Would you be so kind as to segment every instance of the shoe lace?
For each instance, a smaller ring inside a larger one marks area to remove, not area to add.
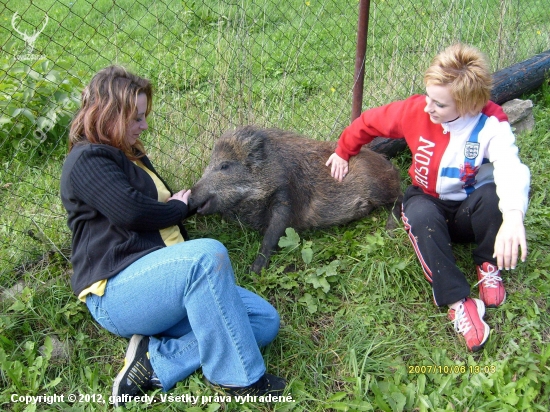
[[[148,390],[154,388],[158,388],[162,387],[161,383],[156,374],[152,369],[149,359],[149,355],[150,354],[146,353],[143,359],[138,360],[132,368],[128,373],[127,380],[127,385],[133,384],[143,391],[144,390]]]
[[[455,312],[454,327],[457,332],[464,335],[470,330],[472,326],[470,323],[469,319],[466,315],[463,304],[461,304],[456,308]]]
[[[492,265],[488,265],[489,269],[488,271],[484,271],[484,270],[480,268],[480,272],[482,275],[481,279],[474,285],[474,287],[482,283],[485,287],[490,288],[497,288],[500,282],[502,282],[502,278],[499,276],[500,272],[496,267]]]

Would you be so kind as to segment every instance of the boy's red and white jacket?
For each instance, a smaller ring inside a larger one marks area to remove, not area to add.
[[[407,99],[365,111],[346,128],[341,135],[336,152],[340,157],[346,160],[360,151],[361,146],[370,142],[376,137],[400,138],[404,137],[412,153],[412,163],[409,172],[413,185],[420,187],[425,193],[444,200],[462,201],[479,186],[495,181],[499,198],[499,208],[502,213],[511,210],[521,210],[524,216],[527,209],[530,180],[530,170],[520,161],[514,135],[507,118],[501,107],[490,101],[477,116],[465,116],[449,123],[433,124],[425,111],[426,101],[424,95],[414,95]]]

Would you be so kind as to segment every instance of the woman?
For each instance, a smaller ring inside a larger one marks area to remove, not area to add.
[[[149,389],[161,388],[166,391],[201,367],[207,380],[231,394],[282,394],[286,384],[284,379],[266,373],[259,347],[269,344],[278,333],[279,317],[275,309],[262,298],[236,285],[231,264],[224,245],[212,239],[189,240],[181,222],[187,216],[189,189],[173,194],[149,161],[139,135],[148,128],[146,119],[151,110],[152,88],[149,81],[134,75],[119,66],[110,66],[98,72],[83,92],[81,108],[72,123],[70,133],[70,151],[64,163],[61,178],[61,197],[68,214],[68,225],[72,233],[72,261],[74,272],[71,283],[74,292],[87,306],[97,322],[112,333],[131,339],[126,354],[124,367],[115,379],[112,393],[115,405],[121,404]]]
[[[406,191],[403,201],[402,218],[427,279],[431,283],[435,305],[449,307],[449,318],[454,322],[455,330],[465,338],[468,349],[476,351],[482,348],[489,336],[490,328],[483,320],[486,307],[497,307],[504,303],[506,296],[500,270],[515,269],[520,249],[522,262],[526,260],[527,248],[523,219],[527,210],[530,176],[529,169],[521,163],[511,128],[501,107],[489,101],[492,81],[488,63],[480,51],[473,47],[458,43],[449,47],[436,56],[424,76],[426,95],[415,95],[403,100],[366,111],[342,132],[336,151],[327,161],[332,177],[341,181],[348,172],[348,159],[377,136],[405,139],[412,153],[413,162],[409,170],[412,184]],[[480,300],[470,298],[470,287],[465,276],[457,266],[453,254],[451,242],[473,242],[477,244],[473,256],[477,269]]]

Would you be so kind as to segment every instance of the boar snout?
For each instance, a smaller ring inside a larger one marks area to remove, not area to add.
[[[192,192],[189,198],[189,209],[196,209],[198,214],[206,215],[211,214],[216,212],[216,198],[213,194],[205,196],[201,196],[199,193],[195,194],[191,188]]]

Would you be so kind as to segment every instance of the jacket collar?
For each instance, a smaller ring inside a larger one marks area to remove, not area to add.
[[[451,133],[460,133],[465,130],[474,126],[478,121],[481,116],[481,113],[474,116],[470,115],[466,115],[450,122],[442,123],[443,131],[444,134]]]

